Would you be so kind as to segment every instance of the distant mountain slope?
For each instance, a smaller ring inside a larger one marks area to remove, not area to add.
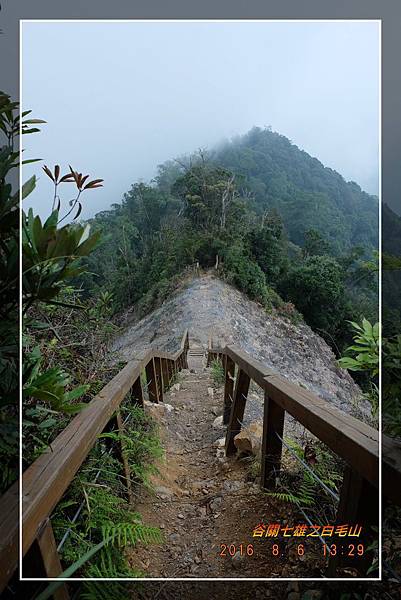
[[[304,231],[314,227],[327,239],[331,242],[334,253],[340,253],[355,245],[361,245],[378,248],[378,199],[366,193],[354,182],[346,182],[342,176],[290,142],[286,137],[272,131],[255,127],[246,134],[222,145],[212,152],[211,156],[216,162],[242,176],[244,186],[252,192],[253,198],[250,203],[257,212],[262,213],[269,207],[275,207],[282,217],[291,241],[299,245],[303,245]]]

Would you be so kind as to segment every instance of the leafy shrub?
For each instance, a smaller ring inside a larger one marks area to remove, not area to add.
[[[223,384],[225,379],[224,369],[221,361],[216,359],[212,361],[211,366],[211,374],[214,382],[216,386],[219,386]]]
[[[365,396],[369,401],[371,405],[371,413],[373,418],[377,417],[379,405],[379,391],[377,385],[377,377],[379,370],[379,356],[380,350],[379,346],[380,332],[380,326],[378,322],[374,326],[366,319],[362,319],[362,326],[354,322],[350,322],[353,330],[355,334],[353,338],[354,344],[346,349],[348,356],[344,356],[338,360],[341,367],[345,368],[351,371],[365,373],[369,376],[368,383],[368,389]]]
[[[223,267],[227,280],[236,286],[251,298],[260,302],[264,305],[269,305],[269,301],[268,296],[265,275],[259,266],[243,253],[241,247],[235,246],[226,249],[224,255],[224,263]]]
[[[311,256],[292,268],[280,287],[281,292],[285,299],[293,303],[302,314],[309,325],[314,328],[332,332],[343,318],[345,309],[344,300],[344,291],[343,270],[334,258],[327,256]]]
[[[284,305],[284,303],[282,299],[275,289],[271,288],[273,287],[266,287],[267,303],[267,308],[272,307],[279,309]]]
[[[368,371],[372,378],[379,373],[379,348],[380,326],[377,322],[374,326],[367,320],[363,318],[361,326],[354,322],[350,322],[355,334],[353,338],[355,343],[346,349],[346,353],[350,356],[345,356],[338,361],[342,367],[352,371]]]

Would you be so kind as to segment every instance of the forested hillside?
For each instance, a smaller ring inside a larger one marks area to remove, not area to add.
[[[335,348],[341,349],[349,338],[345,319],[359,320],[364,316],[375,321],[377,310],[377,232],[378,200],[365,193],[354,183],[346,183],[342,177],[290,143],[286,138],[267,129],[254,128],[247,134],[209,152],[199,151],[191,156],[170,160],[159,166],[157,176],[151,184],[134,183],[120,204],[113,204],[110,210],[99,213],[91,222],[94,228],[102,230],[101,243],[87,259],[87,272],[79,281],[88,294],[112,293],[114,311],[136,304],[141,315],[159,304],[174,288],[175,281],[186,267],[198,263],[201,268],[215,267],[221,276],[270,310],[274,307],[295,320],[301,316]]]
[[[251,192],[254,200],[253,205],[256,211],[261,213],[268,208],[276,208],[281,215],[291,241],[297,244],[303,245],[304,233],[311,228],[318,230],[330,242],[333,253],[340,253],[354,245],[372,246],[377,249],[378,233],[378,199],[366,193],[354,182],[346,182],[340,174],[333,170],[324,166],[321,162],[293,144],[286,137],[272,131],[255,127],[250,132],[224,145],[213,153],[215,160],[222,165],[243,177],[244,186]]]

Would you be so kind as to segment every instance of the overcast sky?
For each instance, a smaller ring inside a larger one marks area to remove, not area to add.
[[[82,217],[89,217],[117,202],[135,181],[154,178],[157,165],[166,160],[200,148],[210,148],[222,139],[246,132],[253,126],[270,126],[309,153],[371,193],[378,194],[379,149],[379,24],[375,22],[221,22],[23,23],[23,60],[22,101],[24,110],[33,109],[33,115],[47,120],[40,133],[24,137],[25,157],[41,157],[48,166],[59,163],[65,171],[70,163],[77,170],[105,180],[103,188],[86,192]],[[38,186],[28,201],[45,217],[52,204],[52,187],[37,163],[25,168],[24,179],[35,173],[41,177]],[[72,188],[66,185],[63,196],[69,200]]]

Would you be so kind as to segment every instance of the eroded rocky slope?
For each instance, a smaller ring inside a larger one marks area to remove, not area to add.
[[[127,360],[134,357],[139,351],[151,345],[167,349],[175,349],[183,331],[188,327],[192,344],[206,347],[210,332],[216,344],[235,343],[284,377],[309,389],[348,413],[361,414],[355,405],[361,398],[361,391],[346,371],[338,367],[334,354],[325,341],[304,324],[294,324],[285,318],[273,313],[269,314],[258,304],[249,300],[236,289],[212,275],[206,275],[193,280],[156,310],[138,322],[134,323],[127,322],[115,340],[112,348],[117,358]]]

